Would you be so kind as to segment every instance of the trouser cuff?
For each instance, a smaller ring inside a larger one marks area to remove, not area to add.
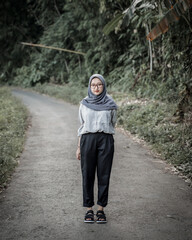
[[[108,206],[107,205],[107,203],[104,203],[104,204],[100,202],[97,202],[97,205],[104,207]]]
[[[83,207],[85,207],[90,208],[94,206],[94,202],[93,204],[89,204],[83,203]]]

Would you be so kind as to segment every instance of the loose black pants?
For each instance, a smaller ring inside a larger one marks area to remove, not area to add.
[[[82,134],[80,143],[81,157],[81,165],[83,184],[83,207],[92,207],[94,204],[94,189],[95,173],[97,168],[98,188],[98,199],[97,204],[104,207],[108,204],[108,195],[110,176],[113,158],[114,150],[114,143],[113,134],[98,133],[94,133]]]

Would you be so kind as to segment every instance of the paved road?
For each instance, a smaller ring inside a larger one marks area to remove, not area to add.
[[[61,240],[65,239],[72,240],[90,240],[94,239],[117,240],[187,240],[192,239],[192,191],[183,180],[166,170],[166,164],[150,155],[145,149],[118,131],[115,137],[115,145],[116,149],[111,179],[109,205],[105,210],[108,218],[108,223],[104,225],[93,224],[89,225],[83,223],[85,210],[82,206],[81,173],[79,161],[75,159],[75,154],[77,142],[78,114],[78,107],[52,98],[31,92],[15,90],[14,94],[22,99],[29,109],[32,117],[32,125],[28,131],[25,148],[11,182],[9,188],[0,195],[0,240],[7,240]]]

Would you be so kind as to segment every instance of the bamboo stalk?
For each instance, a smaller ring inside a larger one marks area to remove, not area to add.
[[[70,50],[56,47],[43,45],[41,44],[35,44],[31,43],[21,42],[21,44],[34,47],[38,47],[50,49],[55,50],[61,51],[68,52],[76,54],[85,55],[85,53],[77,51]]]
[[[150,39],[148,41],[149,45],[149,49],[150,63],[150,72],[154,71],[153,70],[153,60],[152,49],[152,45]],[[146,27],[146,31],[148,35],[149,33],[149,27],[147,22],[145,25]]]

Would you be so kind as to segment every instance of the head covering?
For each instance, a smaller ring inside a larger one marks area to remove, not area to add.
[[[88,96],[81,101],[82,104],[91,109],[94,110],[98,111],[109,110],[117,109],[117,106],[113,99],[107,94],[106,88],[106,84],[104,79],[102,75],[98,74],[95,74],[91,76],[89,80],[88,91]],[[93,78],[99,78],[103,84],[103,90],[101,94],[100,95],[96,95],[92,93],[91,88],[91,82]]]

